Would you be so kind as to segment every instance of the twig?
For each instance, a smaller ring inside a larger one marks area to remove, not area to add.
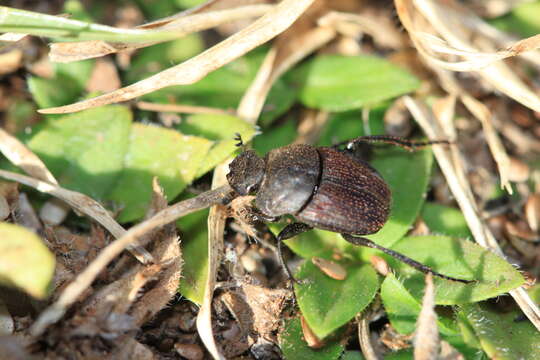
[[[206,192],[195,197],[175,204],[159,212],[151,218],[131,228],[120,238],[116,240],[103,249],[100,253],[88,266],[84,271],[80,273],[74,281],[67,286],[57,300],[42,312],[30,329],[30,333],[34,336],[38,336],[42,334],[48,326],[59,320],[65,313],[68,307],[74,303],[77,299],[92,283],[101,271],[118,255],[130,244],[144,234],[151,230],[171,222],[190,213],[200,210],[221,202],[231,191],[230,187],[227,185],[210,191]]]

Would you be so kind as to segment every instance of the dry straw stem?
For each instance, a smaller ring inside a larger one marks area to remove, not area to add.
[[[277,79],[296,64],[306,57],[332,40],[336,35],[335,29],[329,27],[316,27],[303,32],[301,34],[295,33],[294,36],[288,36],[285,42],[278,39],[266,56],[254,80],[244,95],[238,107],[237,113],[242,118],[253,124],[259,116],[267,96],[272,86]],[[294,29],[294,26],[282,35],[286,35]]]
[[[492,51],[494,46],[492,40],[472,44],[471,39],[477,38],[476,28],[470,28],[470,23],[463,19],[471,17],[470,12],[460,7],[452,0],[451,5],[443,5],[430,0],[395,0],[396,8],[401,21],[409,33],[410,37],[418,51],[432,67],[457,71],[474,71],[489,85],[526,106],[536,111],[540,111],[540,99],[501,59],[540,48],[540,36],[531,37],[514,44],[505,51],[486,53],[478,50],[476,46],[489,47],[488,51]],[[439,59],[438,54],[449,54],[464,57],[464,61],[451,62]],[[433,28],[444,40],[431,34]]]
[[[268,13],[240,31],[211,48],[183,63],[163,71],[153,76],[121,89],[87,100],[65,106],[40,110],[40,112],[48,114],[57,113],[69,113],[107,104],[130,100],[134,98],[165,87],[175,85],[186,85],[194,83],[201,79],[209,73],[243,55],[254,48],[268,41],[286,29],[312,4],[314,0],[283,0]]]
[[[461,101],[472,114],[479,120],[482,125],[483,132],[489,147],[491,153],[497,165],[501,181],[501,187],[506,189],[511,195],[513,191],[509,180],[510,176],[510,160],[495,128],[493,124],[495,116],[488,107],[470,95],[451,74],[447,70],[439,69],[434,69],[438,76],[442,87],[450,94],[455,97],[459,97]],[[444,118],[446,122],[451,122],[453,118],[453,111],[452,116]]]
[[[58,185],[57,181],[44,164],[35,154],[16,138],[0,128],[0,150],[7,159],[16,166],[21,168],[28,174],[37,179],[56,185]]]
[[[237,20],[262,16],[274,7],[273,5],[257,4],[228,9],[220,10],[188,15],[182,13],[174,18],[163,19],[152,23],[137,27],[137,29],[152,31],[169,31],[173,32],[180,38],[194,32],[200,31],[215,27],[222,24]],[[51,61],[56,62],[69,62],[104,56],[115,52],[141,48],[153,45],[160,42],[138,43],[111,43],[97,40],[95,41],[52,43],[49,56]]]
[[[379,358],[376,353],[371,343],[370,333],[369,326],[369,319],[365,317],[368,314],[364,313],[358,320],[358,334],[359,342],[362,353],[367,360],[378,360]]]
[[[466,180],[461,159],[462,157],[457,148],[453,146],[451,152],[442,147],[434,147],[433,151],[450,189],[462,211],[469,227],[477,243],[491,250],[500,256],[503,256],[502,251],[493,235],[489,229],[481,219],[478,212],[476,203],[469,185]],[[444,129],[431,110],[423,103],[407,96],[404,99],[406,105],[413,116],[420,125],[430,140],[442,138],[453,138],[452,134],[456,134],[451,122],[443,123]],[[537,306],[531,299],[523,287],[520,287],[511,291],[510,294],[535,327],[540,330],[540,311]],[[452,158],[452,151],[454,155]]]
[[[437,316],[434,309],[435,305],[435,288],[433,282],[433,276],[430,272],[425,278],[426,284],[422,305],[422,309],[418,318],[414,340],[414,360],[426,360],[435,359],[438,357],[440,346],[440,342],[437,324]]]
[[[318,20],[319,25],[333,28],[339,33],[347,37],[358,38],[364,34],[368,34],[374,39],[376,43],[383,47],[398,49],[404,46],[402,35],[397,29],[395,22],[382,14],[374,14],[380,16],[374,16],[370,13],[365,13],[357,14],[334,11],[330,11]]]
[[[100,253],[88,266],[84,271],[80,273],[74,281],[67,286],[57,300],[44,311],[40,315],[36,321],[31,327],[30,331],[33,336],[38,336],[42,334],[49,325],[54,323],[60,319],[65,313],[68,307],[74,303],[77,299],[91,284],[103,269],[117,256],[127,247],[143,235],[152,230],[160,227],[188,214],[222,202],[225,197],[231,192],[231,188],[227,185],[201,194],[193,198],[178,203],[166,208],[147,220],[129,229],[124,235],[113,242],[103,249]]]
[[[174,112],[178,113],[199,114],[231,115],[234,115],[234,111],[216,108],[208,107],[174,104],[163,104],[140,101],[136,103],[137,108],[142,110],[160,112]]]
[[[211,317],[212,313],[212,302],[214,290],[216,283],[217,272],[221,261],[221,257],[224,252],[224,235],[225,223],[228,213],[226,208],[222,205],[214,205],[210,210],[209,216],[207,221],[208,225],[208,268],[203,301],[196,320],[197,329],[203,343],[214,359],[226,359],[219,350],[214,337]],[[219,165],[215,170],[212,183],[212,189],[218,189],[229,186],[221,186],[227,184],[226,175],[228,171],[228,162]]]
[[[0,177],[26,185],[34,188],[41,192],[51,195],[64,201],[77,211],[88,216],[106,228],[114,237],[118,238],[124,235],[126,231],[111,217],[105,208],[100,204],[86,195],[62,188],[57,185],[19,174],[3,170],[0,170]],[[151,263],[155,260],[145,249],[135,244],[130,244],[129,249],[132,254],[142,263]]]

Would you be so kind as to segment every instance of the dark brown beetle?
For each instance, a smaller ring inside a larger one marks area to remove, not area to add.
[[[317,228],[341,233],[345,240],[353,244],[377,249],[400,260],[425,273],[431,273],[442,278],[467,283],[472,281],[453,278],[436,272],[430,268],[401,254],[378,245],[371,241],[359,236],[376,233],[383,227],[389,216],[391,201],[391,191],[379,173],[366,162],[356,158],[353,150],[361,143],[382,142],[400,146],[410,150],[434,144],[448,144],[448,141],[416,142],[390,136],[364,136],[330,147],[318,147],[302,144],[294,144],[272,150],[262,159],[252,150],[244,151],[232,161],[227,179],[231,187],[240,195],[256,194],[255,205],[260,213],[254,215],[258,220],[273,221],[285,214],[293,215],[299,222],[287,225],[277,236],[278,256],[290,278],[294,278],[284,263],[281,252],[281,242],[313,228]],[[243,143],[238,136],[239,146]],[[345,144],[345,149],[338,149]]]

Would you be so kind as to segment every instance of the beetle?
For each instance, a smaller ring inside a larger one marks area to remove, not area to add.
[[[290,214],[298,221],[287,225],[277,236],[277,251],[280,262],[290,279],[295,280],[283,259],[281,247],[282,241],[314,228],[340,233],[345,240],[355,245],[377,249],[411,266],[424,273],[430,273],[444,279],[470,284],[470,280],[459,279],[444,275],[402,254],[383,247],[361,236],[377,233],[388,220],[391,204],[391,191],[381,175],[365,161],[359,158],[356,151],[360,144],[371,143],[385,143],[399,146],[411,151],[434,144],[450,144],[444,140],[424,142],[414,141],[392,136],[380,135],[378,136],[363,136],[328,147],[317,147],[305,144],[293,144],[271,150],[263,159],[252,150],[244,150],[230,163],[227,181],[237,195],[255,195],[256,212],[254,218],[261,221],[275,221],[283,215]],[[241,137],[237,134],[238,146],[244,146]]]

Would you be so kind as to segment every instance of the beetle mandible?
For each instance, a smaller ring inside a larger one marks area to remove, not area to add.
[[[386,143],[402,147],[410,151],[434,144],[450,144],[444,140],[424,142],[414,141],[392,136],[382,135],[378,136],[363,136],[329,147],[316,147],[304,144],[294,144],[271,150],[263,159],[252,150],[245,150],[231,162],[227,180],[234,191],[240,196],[255,194],[255,205],[258,210],[255,218],[265,221],[275,221],[282,215],[290,214],[298,221],[287,225],[277,236],[278,257],[289,278],[295,280],[283,259],[281,248],[282,241],[314,228],[340,233],[345,240],[353,244],[377,249],[425,273],[429,273],[445,279],[467,283],[472,281],[455,278],[438,273],[429,267],[392,250],[383,247],[361,236],[376,233],[383,227],[389,217],[391,202],[391,191],[379,173],[366,162],[356,157],[353,150],[361,143]],[[241,137],[237,134],[238,146],[243,146]]]

